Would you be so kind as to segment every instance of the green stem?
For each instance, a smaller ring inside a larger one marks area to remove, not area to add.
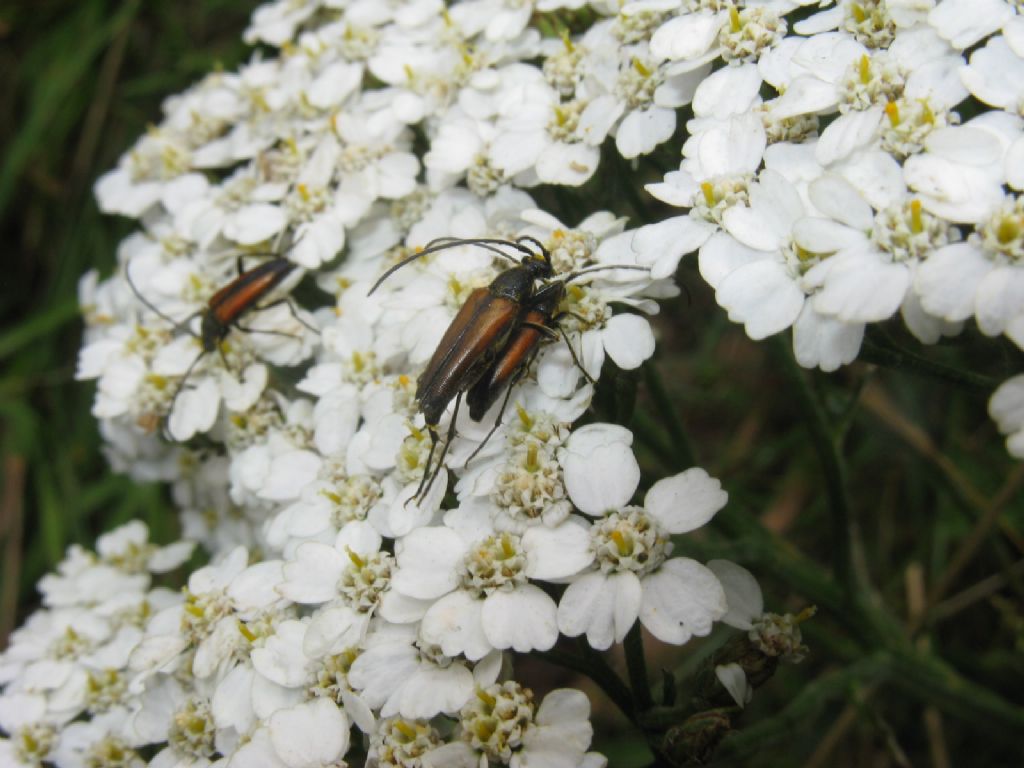
[[[656,407],[668,430],[675,453],[679,459],[679,469],[683,469],[697,465],[695,455],[691,444],[682,424],[674,404],[669,396],[659,372],[655,364],[649,360],[643,367],[646,386]]]
[[[826,416],[808,383],[806,376],[793,357],[788,339],[780,335],[775,338],[777,355],[791,384],[805,418],[815,450],[821,463],[831,521],[833,567],[836,578],[851,597],[859,593],[865,581],[858,576],[854,554],[855,530],[845,489],[845,476],[840,449],[830,430]]]
[[[639,712],[643,712],[649,709],[653,703],[653,698],[649,683],[647,668],[644,650],[641,625],[638,620],[625,636],[624,648],[628,673],[634,701]]]
[[[986,376],[946,365],[897,346],[889,339],[879,334],[872,334],[872,338],[865,338],[858,356],[860,360],[886,368],[898,370],[918,376],[946,381],[957,385],[991,393],[998,386],[998,382]]]

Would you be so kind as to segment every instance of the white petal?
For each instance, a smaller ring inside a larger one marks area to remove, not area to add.
[[[370,617],[366,614],[359,614],[347,606],[339,604],[330,604],[316,612],[311,619],[303,639],[303,649],[307,656],[318,658],[334,653],[338,653],[359,643],[364,634]]]
[[[998,426],[1001,432],[1010,433],[1024,428],[1024,374],[1020,374],[1009,379],[999,386],[990,399],[988,407],[989,413]]]
[[[242,245],[255,245],[271,239],[283,229],[288,222],[288,218],[280,206],[263,203],[247,205],[227,216],[222,231],[225,237]]]
[[[621,642],[636,620],[639,613],[642,596],[641,583],[634,574],[629,572],[607,575],[595,571],[576,580],[565,590],[558,608],[558,627],[564,635],[574,637],[585,633],[589,644],[597,650],[606,650],[614,642]]]
[[[764,610],[763,596],[760,586],[752,574],[743,567],[726,560],[712,560],[707,563],[707,567],[716,575],[725,592],[728,608],[727,613],[721,618],[722,622],[739,629],[747,630],[751,629],[753,620],[761,616]]]
[[[845,322],[878,322],[889,318],[899,309],[910,283],[910,273],[904,264],[881,263],[875,258],[869,256],[865,258],[846,259],[829,272],[823,289],[814,296],[814,307],[820,313],[836,317]]]
[[[673,18],[660,26],[653,34],[650,44],[651,54],[658,59],[679,60],[694,59],[705,53],[715,41],[724,21],[723,14],[699,13],[691,13]]]
[[[276,754],[271,741],[270,732],[267,727],[260,727],[255,730],[250,739],[235,750],[227,761],[226,768],[282,768],[286,765]],[[176,762],[169,766],[162,766],[158,764],[159,756],[149,763],[150,768],[182,768],[182,762]],[[175,755],[175,750],[168,748],[159,755],[166,754]],[[194,766],[196,763],[187,758]]]
[[[806,114],[812,114],[833,109],[838,100],[836,87],[832,84],[808,75],[801,75],[792,81],[781,96],[769,102],[771,114],[781,120]]]
[[[304,488],[315,480],[322,464],[322,458],[313,451],[290,451],[277,457],[272,460],[268,476],[265,483],[259,492],[259,497],[272,501],[287,501],[298,498]]]
[[[239,665],[234,667],[219,681],[211,701],[212,712],[218,728],[234,727],[238,732],[249,732],[255,725],[255,714],[252,707],[253,669],[246,665]]]
[[[534,650],[548,650],[553,647],[558,637],[557,609],[553,600],[539,588],[531,584],[525,584],[510,592],[496,591],[484,599],[481,617],[485,633],[492,646],[497,649],[512,649],[522,654]]]
[[[531,579],[551,580],[562,579],[577,573],[590,565],[594,557],[590,547],[589,529],[578,520],[571,519],[554,528],[543,526],[533,526],[523,534],[522,545],[527,555],[526,573]]]
[[[990,272],[979,282],[976,292],[976,317],[980,330],[987,335],[994,336],[1006,331],[1008,324],[1017,316],[1024,312],[1024,271],[1015,265],[997,267]]]
[[[950,41],[953,47],[961,50],[969,47],[1000,28],[1014,13],[1007,3],[1002,0],[944,0],[929,13],[928,23],[934,27],[942,37]]]
[[[266,560],[249,567],[235,578],[228,587],[227,594],[235,604],[236,609],[243,612],[268,608],[281,599],[276,587],[283,581],[283,562],[279,560]]]
[[[1005,160],[1005,166],[1007,170],[1007,183],[1013,188],[1018,191],[1024,191],[1024,135],[1013,143],[1007,153]]]
[[[738,114],[749,109],[757,96],[762,80],[756,64],[743,64],[736,67],[725,67],[706,77],[701,81],[693,97],[693,109],[695,115],[724,119],[733,114]]]
[[[735,270],[722,280],[716,293],[716,301],[728,311],[730,321],[744,323],[748,336],[754,340],[760,340],[791,326],[799,315],[805,300],[805,293],[794,281],[780,262],[773,259],[762,259]]]
[[[649,322],[641,316],[632,314],[619,314],[612,317],[606,324],[602,332],[602,338],[606,351],[619,368],[626,370],[632,370],[637,368],[654,353],[655,341]]]
[[[700,137],[697,149],[697,154],[701,165],[707,175],[754,173],[760,165],[767,145],[767,139],[763,123],[759,117],[752,113],[746,113],[732,118],[722,126],[708,130]]]
[[[589,699],[582,691],[570,688],[552,690],[543,700],[535,716],[535,721],[538,725],[549,726],[564,724],[571,724],[589,720],[591,711]]]
[[[903,169],[897,160],[889,153],[882,151],[869,151],[859,153],[837,169],[838,173],[849,182],[874,209],[880,210],[903,201],[907,195],[906,185],[903,178]]]
[[[13,692],[4,692],[4,694],[0,699],[0,726],[9,733],[13,733],[19,729],[36,721],[42,721],[47,709],[45,698],[42,694]]]
[[[378,709],[389,699],[416,670],[419,665],[419,655],[417,649],[407,641],[371,643],[354,661],[348,672],[348,681],[353,688],[362,692],[364,700],[371,708]]]
[[[696,529],[707,523],[728,502],[728,494],[722,489],[720,481],[709,476],[706,471],[697,466],[671,477],[658,480],[645,495],[644,506],[665,530],[673,534],[685,533]]]
[[[864,325],[845,323],[836,319],[824,316],[814,310],[811,302],[806,302],[800,316],[794,326],[793,346],[796,359],[804,367],[818,367],[827,372],[834,371],[841,365],[849,363],[857,357],[863,336]]]
[[[540,154],[536,163],[537,177],[545,183],[578,186],[589,180],[597,169],[600,157],[599,147],[592,147],[581,143],[569,144],[560,143],[545,148]]]
[[[982,280],[993,268],[992,263],[976,248],[966,243],[958,243],[940,249],[933,253],[917,269],[914,287],[920,298],[923,307],[929,312],[950,321],[965,320],[973,314],[975,309],[975,291]]]
[[[453,657],[463,653],[469,660],[476,660],[486,656],[493,648],[485,635],[481,617],[482,603],[463,591],[455,591],[443,597],[432,606],[423,618],[420,631],[422,639],[439,646],[444,654]]]
[[[624,112],[625,104],[608,93],[592,99],[580,115],[577,126],[577,134],[582,137],[585,144],[596,149],[601,145],[608,134]]]
[[[440,713],[454,713],[461,709],[473,695],[474,687],[473,674],[461,664],[453,664],[444,669],[431,666],[422,666],[410,677],[402,688],[397,710],[404,718],[428,720]]]
[[[732,663],[725,665],[719,665],[715,667],[715,676],[741,709],[749,702],[753,694],[753,690],[747,681],[746,675],[739,663]]]
[[[862,232],[830,219],[808,216],[794,222],[793,231],[793,239],[801,247],[813,254],[828,255],[833,254],[843,249],[862,245],[866,239]]]
[[[654,107],[645,110],[631,112],[620,125],[616,137],[616,145],[623,158],[630,159],[651,153],[659,144],[670,139],[675,130],[676,122],[674,110],[658,107]]]
[[[420,528],[412,531],[400,541],[398,553],[398,568],[392,577],[392,587],[405,595],[419,599],[430,599],[439,597],[455,588],[458,583],[458,566],[466,553],[466,544],[455,531],[440,528]]]
[[[679,216],[660,222],[644,226],[635,231],[631,245],[632,249],[637,255],[637,265],[652,265],[651,279],[660,279],[674,274],[680,258],[699,249],[715,231],[715,225],[689,216]]]
[[[727,233],[717,232],[709,239],[700,250],[698,265],[701,275],[708,284],[717,289],[728,274],[738,269],[757,261],[772,258],[772,253],[751,248],[743,244]]]
[[[594,448],[586,453],[578,453],[571,450],[567,451],[563,463],[565,485],[571,500],[584,514],[599,515],[611,509],[616,509],[628,503],[637,487],[640,477],[639,466],[629,446],[619,442],[610,442]]]
[[[882,107],[874,107],[867,110],[850,112],[836,118],[822,133],[816,147],[816,159],[824,167],[848,157],[856,150],[866,145],[874,139],[878,133],[883,114]]]
[[[270,717],[269,728],[271,741],[277,754],[289,768],[316,768],[333,762],[347,751],[349,742],[349,724],[345,715],[331,700],[321,697],[286,710],[279,711]]]
[[[871,208],[852,185],[842,177],[835,174],[826,174],[810,184],[808,191],[810,200],[821,213],[856,230],[867,231],[873,225],[873,213]]]
[[[269,680],[285,687],[298,687],[306,681],[311,671],[312,660],[304,654],[302,642],[306,631],[306,623],[295,620],[288,620],[278,625],[274,634],[267,638],[263,646],[252,649],[251,655],[253,666],[258,672]]]
[[[727,610],[725,592],[712,571],[695,561],[687,558],[673,558],[664,563],[660,569],[643,579],[643,599],[640,611],[640,618],[645,627],[657,638],[667,643],[682,644],[689,640],[692,635],[703,636],[709,634],[713,622],[724,616]]]
[[[337,594],[337,583],[346,565],[345,557],[333,547],[317,542],[308,542],[299,546],[296,555],[296,560],[286,563],[284,567],[285,580],[278,588],[281,594],[293,602],[306,603],[320,603],[334,598]]]
[[[168,420],[168,430],[175,440],[181,442],[186,441],[196,434],[208,431],[214,425],[220,404],[220,395],[214,380],[205,377],[195,388],[185,385],[180,392]]]

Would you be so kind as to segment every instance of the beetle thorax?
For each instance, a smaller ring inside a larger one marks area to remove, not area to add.
[[[490,283],[488,290],[494,296],[510,299],[518,304],[524,304],[533,293],[534,285],[536,280],[535,269],[532,265],[524,264],[520,266],[510,268],[502,272]]]

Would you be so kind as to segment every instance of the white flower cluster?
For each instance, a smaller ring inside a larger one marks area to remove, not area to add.
[[[750,630],[761,611],[756,583],[728,563],[710,568],[674,553],[671,537],[702,527],[727,501],[719,483],[698,468],[658,481],[634,504],[641,477],[628,429],[606,423],[572,427],[589,408],[605,359],[635,370],[655,352],[648,316],[678,291],[672,278],[681,257],[694,250],[719,302],[756,340],[792,327],[799,362],[831,370],[857,357],[865,325],[901,313],[912,334],[931,344],[973,316],[983,332],[1024,344],[1024,76],[1024,26],[1014,3],[993,0],[823,2],[699,0],[468,0],[446,8],[440,0],[280,0],[257,9],[245,39],[275,49],[232,72],[217,72],[165,104],[165,115],[96,186],[102,209],[137,218],[141,228],[122,243],[115,277],[86,276],[79,289],[88,327],[77,375],[99,382],[94,408],[114,468],[171,483],[188,539],[203,542],[213,563],[192,573],[183,596],[150,589],[148,574],[181,564],[187,545],[154,552],[137,526],[112,534],[92,557],[76,550],[43,588],[45,608],[21,629],[0,663],[2,750],[14,766],[342,766],[346,758],[374,766],[597,766],[586,698],[579,691],[556,690],[539,702],[512,678],[511,652],[547,651],[564,635],[606,650],[640,622],[655,638],[680,645],[720,621]],[[551,343],[542,343],[483,416],[447,409],[438,425],[425,424],[415,384],[459,310],[523,253],[479,240],[542,244],[566,293]],[[634,165],[679,133],[680,107],[692,110],[680,167],[646,189],[685,214],[635,229],[603,210],[570,227],[539,207],[527,190],[585,184],[612,152]],[[994,395],[991,411],[1024,455],[1024,377],[1016,377]],[[381,274],[439,238],[469,238],[407,264],[370,293]],[[955,108],[970,95],[993,109],[962,123]],[[722,679],[740,703],[748,696],[740,669]],[[312,282],[332,300],[309,307]]]
[[[971,317],[985,335],[1003,335],[1024,349],[1024,88],[1024,19],[1015,0],[837,0],[810,14],[809,2],[698,0],[659,4],[669,16],[650,36],[650,50],[667,73],[696,72],[720,58],[725,61],[695,87],[681,165],[647,190],[665,203],[687,209],[684,215],[640,228],[631,245],[641,264],[651,264],[654,277],[672,274],[681,256],[698,249],[700,274],[715,290],[716,300],[756,341],[792,327],[795,356],[802,365],[831,371],[857,357],[866,325],[901,315],[909,332],[926,345],[958,332]],[[996,391],[989,407],[1013,454],[1024,457],[1024,379],[1018,376]],[[627,3],[621,14],[653,3]],[[797,19],[787,37],[787,14]]]

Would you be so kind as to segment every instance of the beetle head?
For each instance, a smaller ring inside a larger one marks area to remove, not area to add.
[[[207,311],[201,314],[200,333],[199,335],[204,352],[213,352],[217,347],[220,341],[226,337],[228,329],[221,323],[217,319],[212,311]]]

